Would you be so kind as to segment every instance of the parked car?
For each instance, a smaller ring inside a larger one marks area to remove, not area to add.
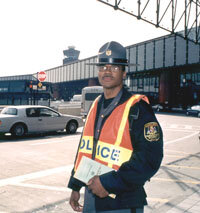
[[[66,130],[66,133],[71,134],[75,133],[77,130],[77,128],[83,126],[83,120],[77,116],[67,115],[62,114],[50,108],[45,106],[27,105],[23,105],[19,106],[12,106],[6,107],[1,111],[0,116],[0,133],[10,133],[14,136],[19,137],[23,136],[26,134],[30,133],[53,132],[61,130]]]
[[[82,95],[81,94],[77,94],[75,95],[74,95],[70,101],[70,103],[81,103]]]
[[[195,105],[191,107],[186,110],[186,115],[193,115],[199,117],[200,117],[200,105]]]
[[[163,110],[164,108],[162,105],[158,104],[154,105],[153,104],[152,109],[157,112],[158,112]]]

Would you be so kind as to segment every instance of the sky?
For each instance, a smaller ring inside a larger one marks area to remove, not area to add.
[[[116,41],[125,46],[131,45],[168,34],[166,31],[156,28],[152,25],[136,19],[136,18],[127,14],[116,10],[96,0],[0,0],[0,77],[5,76],[32,74],[50,69],[62,65],[64,57],[63,50],[68,49],[69,45],[80,51],[79,59],[83,59],[97,55],[99,48],[108,41]]]

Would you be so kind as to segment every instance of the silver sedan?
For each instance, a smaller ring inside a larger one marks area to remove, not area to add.
[[[0,116],[0,133],[10,133],[14,136],[19,137],[23,136],[26,134],[30,133],[53,132],[61,130],[66,130],[66,133],[71,134],[75,133],[78,127],[83,127],[83,120],[77,116],[69,115],[65,115],[58,112],[50,108],[45,106],[27,105],[22,105],[20,106],[14,106],[6,107],[1,111]]]

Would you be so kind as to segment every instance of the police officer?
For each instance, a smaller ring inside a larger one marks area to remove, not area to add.
[[[124,88],[123,84],[123,80],[126,76],[125,67],[129,65],[126,55],[126,49],[119,43],[112,41],[103,45],[100,49],[98,55],[98,61],[96,64],[99,70],[98,75],[99,81],[104,90],[103,94],[95,100],[88,114],[83,132],[81,138],[72,174],[67,187],[72,189],[70,200],[70,204],[73,210],[78,212],[93,213],[140,213],[144,212],[144,205],[147,205],[145,189],[143,188],[146,181],[150,179],[159,169],[163,155],[163,137],[161,128],[149,104],[147,96],[137,94],[133,95]],[[73,177],[83,155],[114,169],[108,173],[91,178],[87,184],[85,184]],[[83,208],[79,202],[81,186],[85,186],[84,204]],[[108,196],[115,193],[115,197]],[[87,146],[83,145],[87,142]]]

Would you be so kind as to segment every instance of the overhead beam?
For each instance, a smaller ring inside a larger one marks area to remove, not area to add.
[[[124,0],[96,0],[108,6],[132,16],[138,19],[146,22],[173,34],[176,34],[184,38],[192,41],[196,43],[200,44],[200,0],[155,0]]]

